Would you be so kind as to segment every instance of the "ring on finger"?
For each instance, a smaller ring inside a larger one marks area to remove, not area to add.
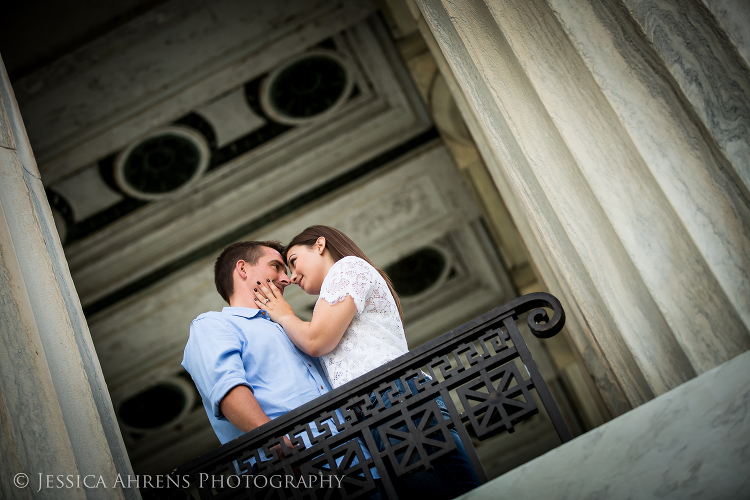
[[[264,305],[267,304],[267,301],[268,303],[270,299],[268,298],[266,298],[264,302]]]

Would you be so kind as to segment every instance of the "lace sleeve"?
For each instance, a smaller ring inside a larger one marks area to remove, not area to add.
[[[373,275],[377,271],[365,261],[356,257],[349,256],[338,261],[332,266],[322,285],[319,299],[323,299],[329,304],[333,305],[345,299],[348,294],[353,298],[359,315],[363,312],[365,303],[373,287],[376,282]]]

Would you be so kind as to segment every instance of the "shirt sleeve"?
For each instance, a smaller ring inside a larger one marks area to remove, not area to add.
[[[225,419],[220,410],[220,402],[231,389],[239,385],[244,385],[253,390],[246,378],[243,361],[241,356],[242,344],[238,336],[229,330],[224,323],[217,319],[207,317],[195,319],[192,323],[190,329],[190,336],[186,347],[182,365],[189,372],[202,396],[210,403],[214,416],[220,419]]]
[[[332,305],[344,300],[348,294],[353,298],[359,315],[363,312],[366,301],[376,283],[373,273],[378,271],[365,261],[356,257],[346,257],[333,264],[321,287],[320,298]]]

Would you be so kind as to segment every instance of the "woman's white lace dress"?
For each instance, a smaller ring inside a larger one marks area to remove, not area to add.
[[[329,353],[320,358],[331,386],[335,388],[400,356],[408,351],[402,323],[396,304],[384,279],[376,269],[361,258],[348,256],[339,260],[331,267],[322,284],[319,299],[333,305],[345,299],[347,295],[352,297],[357,308],[357,312],[338,345]]]

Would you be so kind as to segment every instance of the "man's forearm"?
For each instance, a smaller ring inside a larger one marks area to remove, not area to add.
[[[227,393],[220,403],[220,409],[223,415],[237,428],[243,432],[248,432],[265,423],[271,420],[265,413],[249,388],[245,386],[236,386]],[[283,449],[276,445],[270,449],[278,448],[277,453],[280,459],[284,459],[284,454]],[[284,441],[288,449],[292,449],[292,445],[288,437],[284,436]]]
[[[233,388],[227,393],[220,403],[220,409],[223,415],[237,428],[243,432],[247,432],[271,420],[265,413],[250,389],[246,386],[241,385]]]

